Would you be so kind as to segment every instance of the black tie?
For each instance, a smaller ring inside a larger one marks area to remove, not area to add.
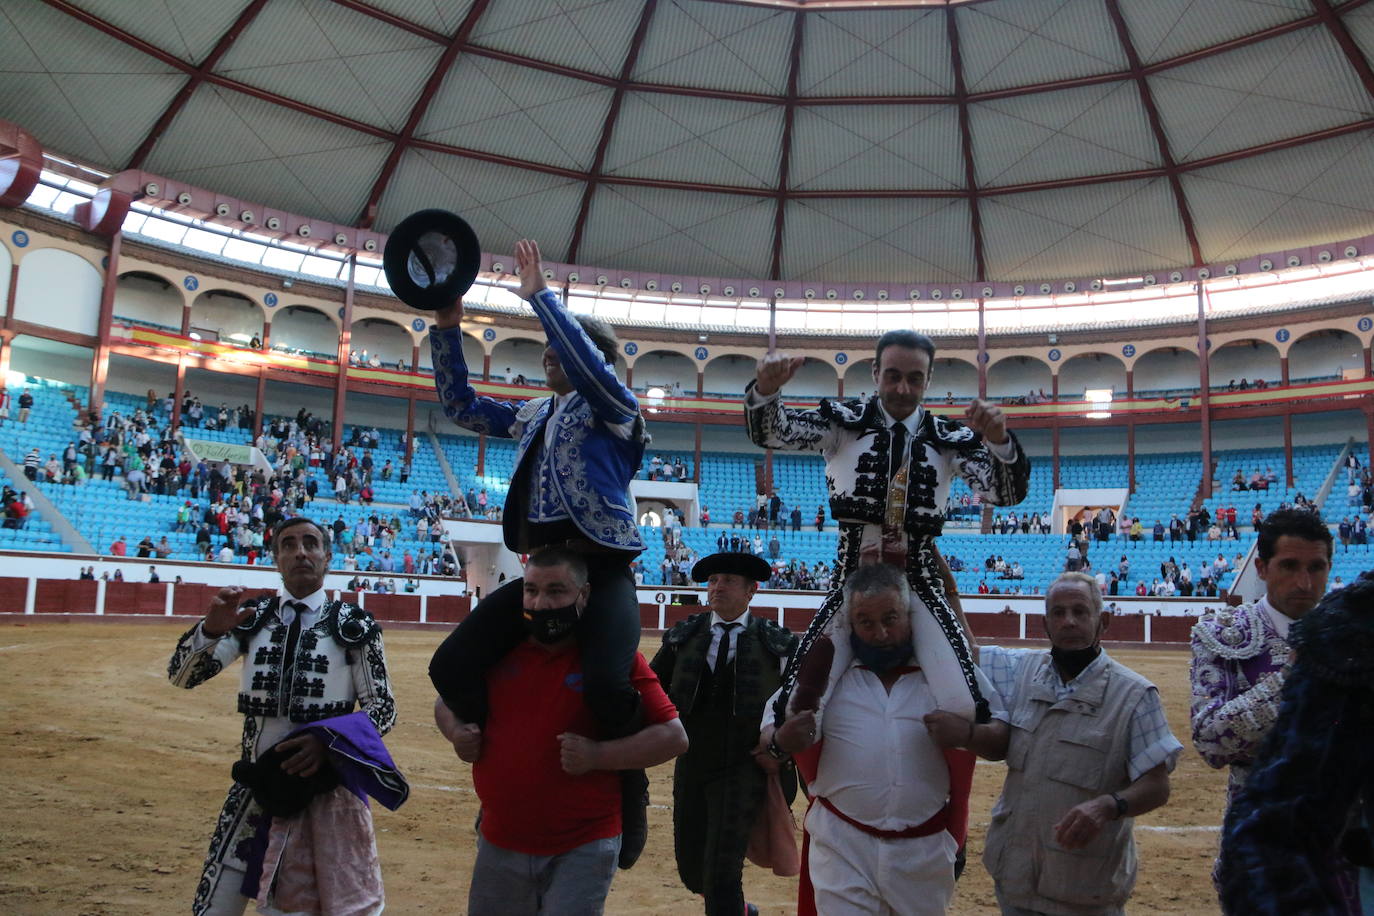
[[[717,651],[713,674],[719,677],[723,672],[728,662],[730,635],[731,630],[740,625],[732,622],[723,622],[719,624],[721,631],[721,636]]]
[[[904,456],[907,436],[907,429],[901,421],[895,421],[891,428],[891,447],[889,473],[889,481],[894,480],[902,466],[902,460]]]
[[[289,712],[290,700],[294,692],[293,687],[296,657],[300,637],[302,616],[308,609],[304,602],[289,601],[284,604],[295,612],[288,627],[281,672],[280,699],[280,708],[283,714]]]

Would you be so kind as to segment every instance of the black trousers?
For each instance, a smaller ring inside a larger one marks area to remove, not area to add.
[[[750,760],[706,774],[694,773],[696,762],[685,756],[679,760],[674,786],[674,848],[680,877],[686,889],[704,896],[705,912],[709,916],[735,916],[744,912],[745,900],[742,883],[743,866],[751,828],[763,803],[767,776]]]
[[[584,701],[603,729],[602,739],[630,735],[641,727],[640,698],[629,677],[640,640],[639,606],[628,558],[622,555],[610,556],[587,555],[591,595],[576,632],[582,659]],[[464,722],[484,724],[487,716],[486,672],[526,637],[520,620],[523,607],[523,578],[508,581],[479,602],[470,615],[452,631],[436,651],[429,666],[430,679],[447,706]]]

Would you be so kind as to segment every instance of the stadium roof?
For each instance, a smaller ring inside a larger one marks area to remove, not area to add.
[[[1357,0],[1002,0],[855,4],[833,0],[216,0],[161,0],[0,0],[0,117],[23,125],[49,150],[108,171],[138,168],[315,218],[386,231],[414,209],[444,205],[472,221],[487,251],[507,251],[522,234],[538,238],[551,260],[641,271],[802,281],[957,282],[1111,276],[1224,261],[1374,233],[1374,3]]]

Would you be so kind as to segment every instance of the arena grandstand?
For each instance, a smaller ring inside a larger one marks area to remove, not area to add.
[[[329,586],[389,622],[448,628],[521,564],[502,544],[501,512],[514,470],[515,443],[454,427],[436,400],[428,318],[393,296],[380,263],[388,232],[412,211],[437,205],[465,216],[482,241],[481,273],[464,298],[463,351],[479,394],[516,401],[544,395],[541,325],[515,291],[512,245],[526,235],[543,243],[547,279],[574,311],[606,318],[620,337],[616,369],[638,395],[653,440],[631,489],[646,544],[636,569],[644,630],[659,631],[698,609],[703,596],[688,574],[695,559],[721,549],[757,552],[774,567],[754,609],[802,629],[827,592],[839,540],[819,455],[755,448],[744,431],[742,399],[760,357],[777,348],[805,359],[783,396],[795,408],[874,392],[874,342],[885,329],[920,329],[938,345],[924,407],[956,419],[979,397],[999,404],[1033,463],[1030,492],[1020,506],[987,506],[960,481],[952,487],[941,545],[976,634],[1036,639],[1046,584],[1067,567],[1097,575],[1123,642],[1180,646],[1203,611],[1257,597],[1256,521],[1280,506],[1310,507],[1336,535],[1331,588],[1373,567],[1374,447],[1374,5],[1355,0],[1260,4],[1065,0],[538,2],[165,2],[166,17],[133,4],[56,0],[0,8],[0,342],[0,614],[181,617],[224,583],[272,588],[271,521],[300,512],[330,527],[334,546]]]

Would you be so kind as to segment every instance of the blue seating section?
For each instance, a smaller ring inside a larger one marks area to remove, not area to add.
[[[1230,561],[1247,552],[1255,536],[1247,524],[1255,501],[1266,513],[1299,491],[1313,498],[1342,450],[1338,444],[1295,448],[1296,487],[1233,493],[1228,485],[1236,467],[1246,474],[1269,467],[1282,474],[1283,452],[1274,448],[1218,451],[1218,489],[1206,506],[1236,505],[1243,535],[1239,541],[1154,542],[1149,532],[1156,519],[1166,523],[1175,512],[1182,517],[1194,498],[1203,468],[1197,453],[1137,455],[1137,477],[1142,489],[1128,500],[1126,514],[1141,517],[1145,538],[1137,543],[1115,536],[1106,544],[1093,542],[1089,556],[1095,567],[1114,572],[1124,554],[1132,570],[1120,593],[1133,595],[1136,582],[1152,583],[1165,559],[1188,563],[1199,580],[1203,561],[1223,552]],[[92,544],[105,553],[116,538],[125,536],[131,557],[140,538],[168,536],[174,559],[199,559],[194,530],[175,532],[175,515],[187,495],[128,499],[121,477],[106,483],[97,476],[81,486],[38,485]],[[427,437],[417,437],[411,481],[400,484],[401,430],[379,429],[379,445],[371,451],[378,471],[389,456],[395,469],[391,482],[374,473],[375,504],[338,506],[322,469],[311,470],[320,485],[320,496],[308,511],[327,525],[340,515],[350,527],[371,514],[403,519],[392,555],[398,564],[407,549],[418,558],[439,546],[420,541],[405,506],[412,490],[447,493],[447,484]],[[1044,586],[1064,567],[1065,535],[983,535],[951,528],[940,540],[942,550],[967,564],[956,576],[961,592],[974,593],[982,580],[1007,592],[1018,584],[1024,593]],[[774,453],[774,487],[789,509],[794,503],[802,509],[803,530],[742,531],[751,541],[757,532],[765,548],[772,537],[780,539],[782,561],[833,562],[838,540],[834,528],[814,531],[815,505],[827,506],[823,461],[818,455]],[[716,551],[718,535],[729,531],[732,514],[756,505],[758,453],[708,452],[703,453],[701,501],[712,509],[712,527],[683,529],[684,540],[700,556]],[[30,447],[38,447],[43,460],[60,453],[73,438],[73,426],[88,391],[82,387],[31,379],[24,385],[35,394],[35,406],[27,425],[12,419],[0,426],[0,446],[19,464]],[[503,504],[514,468],[515,442],[488,438],[483,476],[476,475],[478,437],[447,432],[437,438],[462,488],[487,489],[489,504]],[[1061,480],[1074,488],[1125,488],[1125,456],[1069,456],[1062,460]],[[0,530],[0,548],[71,552],[42,518],[33,517],[24,531]],[[1035,459],[1028,499],[1015,509],[1019,515],[1050,511],[1054,494],[1050,462]],[[1337,545],[1332,572],[1348,583],[1374,564],[1374,546],[1353,544],[1347,551]],[[658,585],[664,553],[661,528],[642,528],[648,548],[642,557],[646,584]],[[1019,582],[991,577],[982,566],[989,554],[1022,563],[1026,577]],[[1343,475],[1328,499],[1326,515],[1332,524],[1355,509],[1346,505]],[[126,415],[146,405],[146,396],[114,392],[108,395],[110,405]],[[249,430],[210,431],[200,428],[187,433],[216,441],[249,443]],[[205,498],[192,502],[197,527],[206,505]],[[1366,447],[1354,449],[1363,467],[1369,462]],[[952,488],[955,500],[966,488],[958,481]],[[1235,578],[1232,570],[1219,581],[1224,588]],[[31,484],[22,479],[8,482],[22,490]],[[344,567],[342,550],[334,558],[335,569]],[[160,403],[152,415],[162,423]],[[224,540],[215,532],[214,548]]]

